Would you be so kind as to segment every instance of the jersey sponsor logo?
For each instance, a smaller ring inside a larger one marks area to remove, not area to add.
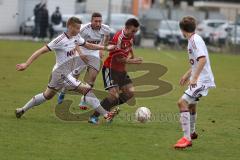
[[[99,40],[91,41],[89,40],[86,42],[94,44],[99,44],[101,42]]]
[[[69,51],[67,53],[67,57],[73,56],[75,54],[74,50]]]

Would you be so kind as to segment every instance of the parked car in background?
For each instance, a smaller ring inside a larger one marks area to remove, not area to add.
[[[179,23],[178,21],[170,20],[162,20],[161,22],[160,20],[159,26],[155,34],[154,45],[157,46],[158,46],[159,43],[172,44],[176,44],[176,43],[180,44],[186,40],[183,36],[179,27]]]
[[[75,16],[81,19],[81,20],[83,24],[86,23],[90,22],[91,18],[91,14],[86,14],[86,13],[84,14],[75,14],[77,15],[66,14],[62,15],[62,22],[58,25],[51,25],[52,28],[55,35],[56,35],[63,32],[67,30],[66,24],[68,19],[73,16]],[[32,35],[32,34],[34,27],[35,23],[34,22],[35,17],[33,16],[31,17],[30,17],[20,25],[19,32],[20,34],[27,35]]]
[[[211,43],[211,39],[213,35],[216,30],[216,29],[225,24],[228,24],[228,21],[224,20],[212,19],[207,19],[209,20],[204,20],[200,23],[197,26],[196,33],[197,33],[203,38],[206,43]]]
[[[230,38],[230,43],[236,45],[240,45],[240,27],[239,24],[237,27],[236,25],[236,29],[234,25],[234,27],[231,31]]]
[[[33,16],[31,17],[29,17],[26,21],[22,22],[19,28],[19,34],[26,35],[32,35],[34,27],[34,21],[35,17]]]
[[[67,21],[70,17],[74,16],[79,18],[82,22],[83,24],[87,23],[91,21],[91,14],[85,13],[83,14],[73,14],[75,15],[69,14],[63,14],[62,17],[62,23],[61,23],[58,25],[51,25],[53,34],[56,35],[60,33],[65,32],[67,29]],[[137,17],[131,14],[128,14],[115,13],[111,14],[111,21],[109,25],[110,27],[110,37],[112,38],[115,33],[123,28],[127,19],[131,18],[135,18],[138,19]],[[24,35],[28,34],[31,35],[34,28],[34,16],[28,18],[28,20],[22,23],[19,30],[20,34],[24,34]],[[135,45],[139,46],[141,42],[142,35],[141,34],[141,29],[135,34],[134,43]],[[103,15],[103,23],[107,23],[107,19],[106,15]]]
[[[211,34],[210,32],[210,42],[213,44],[221,45],[225,45],[230,39],[230,36],[235,24],[233,22],[230,22],[226,23],[222,25],[221,25],[215,29],[214,30]]]
[[[109,25],[110,27],[110,37],[112,38],[116,32],[122,29],[125,25],[126,20],[130,18],[134,18],[138,19],[139,18],[131,14],[117,13],[112,13],[111,16],[111,21]],[[134,39],[134,43],[136,46],[140,46],[141,42],[142,35],[141,34],[141,26],[140,28],[136,34],[135,35]],[[103,19],[104,23],[107,23],[107,19],[106,15],[103,15]]]

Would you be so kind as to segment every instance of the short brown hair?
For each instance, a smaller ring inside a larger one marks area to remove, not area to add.
[[[67,28],[69,25],[78,24],[82,24],[82,22],[79,18],[75,17],[70,17],[67,22]]]
[[[188,32],[190,33],[195,32],[196,26],[196,20],[195,18],[190,16],[185,16],[187,17],[183,17],[179,24],[181,30],[186,31],[184,32]]]
[[[140,24],[137,19],[133,18],[128,19],[125,23],[126,28],[127,27],[132,26],[136,27],[136,28],[140,26]]]
[[[93,13],[92,14],[91,18],[93,19],[95,17],[102,17],[101,13],[95,12]]]

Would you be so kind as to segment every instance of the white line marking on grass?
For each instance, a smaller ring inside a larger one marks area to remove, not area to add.
[[[163,52],[164,54],[172,59],[176,60],[177,59],[176,56],[173,55],[168,52]]]

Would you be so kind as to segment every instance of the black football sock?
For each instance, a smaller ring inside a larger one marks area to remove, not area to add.
[[[110,111],[112,107],[118,105],[118,99],[113,99],[109,100],[111,99],[107,97],[108,98],[104,98],[100,103],[103,108],[108,111]],[[93,116],[97,117],[101,115],[97,112],[94,112],[92,116]]]
[[[133,97],[133,93],[121,93],[120,92],[119,97],[118,99],[112,99],[111,97],[111,99],[108,97],[104,99],[100,102],[101,105],[105,110],[110,111],[112,107],[113,108],[115,106],[123,104]],[[98,117],[99,116],[101,115],[97,112],[94,112],[93,115],[94,116]]]

